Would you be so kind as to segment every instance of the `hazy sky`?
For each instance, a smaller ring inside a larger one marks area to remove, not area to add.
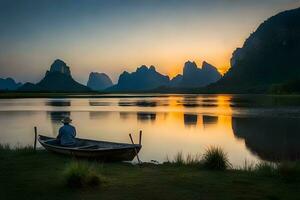
[[[22,82],[29,81],[35,82],[42,78],[55,58],[63,59],[71,68],[73,77],[84,84],[87,80],[90,71],[106,72],[115,82],[123,70],[132,71],[142,64],[153,65],[161,72],[172,76],[181,72],[184,62],[188,60],[195,60],[199,65],[204,60],[216,66],[221,70],[228,67],[232,51],[243,44],[244,40],[256,29],[258,25],[269,17],[283,10],[300,7],[300,0],[197,0],[192,1],[168,0],[154,0],[150,1],[132,0],[35,0],[0,0],[0,77],[13,77]]]

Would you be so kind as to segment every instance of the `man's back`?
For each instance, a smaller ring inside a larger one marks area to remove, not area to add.
[[[66,124],[59,129],[59,133],[57,137],[57,140],[58,138],[60,140],[60,144],[66,146],[75,145],[76,141],[75,142],[76,131],[75,127],[71,125],[67,124]]]

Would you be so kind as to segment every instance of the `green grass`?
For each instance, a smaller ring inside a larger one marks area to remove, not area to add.
[[[289,181],[300,180],[300,162],[284,162],[277,165],[277,170],[279,174],[284,180]]]
[[[73,161],[75,162],[68,163],[64,171],[63,175],[65,179],[66,186],[70,187],[71,188],[79,188],[96,187],[104,183],[105,182],[105,178],[98,172],[96,170],[95,166],[87,162],[79,161]]]
[[[85,169],[84,175],[90,174],[90,168],[96,176],[105,177],[106,182],[95,187],[71,188],[66,186],[66,170],[70,170],[74,172],[74,164],[76,166],[77,160],[67,157],[51,154],[45,151],[39,151],[35,152],[31,151],[13,150],[0,148],[0,199],[52,199],[71,199],[73,200],[82,199],[170,199],[174,200],[179,199],[279,199],[299,199],[300,180],[297,178],[298,174],[299,165],[288,166],[281,166],[282,173],[277,167],[277,172],[271,176],[253,171],[237,170],[214,171],[196,167],[189,165],[174,165],[166,164],[160,165],[144,164],[140,167],[124,163],[104,163],[83,161],[79,162],[80,168],[82,163]],[[293,174],[288,181],[283,176],[289,176],[290,171]],[[188,160],[186,156],[184,160]]]
[[[267,176],[272,176],[280,178],[287,180],[300,180],[300,161],[297,161],[293,162],[284,162],[278,163],[262,162],[255,164],[248,164],[246,161],[244,166],[239,168],[240,171],[245,171],[250,172],[254,174],[257,174]]]

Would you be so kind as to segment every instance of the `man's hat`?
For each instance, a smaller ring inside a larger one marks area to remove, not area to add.
[[[73,120],[69,117],[66,117],[60,122],[65,123],[71,123],[72,121]]]

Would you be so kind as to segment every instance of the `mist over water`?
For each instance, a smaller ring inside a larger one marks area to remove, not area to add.
[[[0,99],[0,124],[1,128],[0,143],[8,143],[12,145],[33,145],[33,127],[37,125],[39,134],[55,137],[61,124],[60,120],[69,115],[77,129],[77,137],[122,142],[130,142],[128,134],[132,133],[137,143],[139,130],[143,130],[143,147],[139,155],[143,161],[157,160],[161,162],[165,161],[167,156],[171,158],[178,152],[185,154],[200,154],[210,145],[220,146],[227,152],[230,160],[235,166],[242,165],[246,162],[256,162],[260,160],[271,161],[294,160],[300,157],[300,135],[296,133],[300,128],[300,96],[284,97],[260,95],[135,95],[127,95],[119,96],[109,95],[96,98],[75,98],[53,99]]]

